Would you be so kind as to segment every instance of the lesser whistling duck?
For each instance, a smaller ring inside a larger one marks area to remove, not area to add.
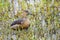
[[[21,13],[22,18],[14,21],[12,22],[11,27],[13,29],[18,29],[16,28],[23,29],[28,29],[28,28],[30,25],[30,21],[27,17],[28,14],[32,14],[30,13],[26,10],[22,11],[22,15]]]

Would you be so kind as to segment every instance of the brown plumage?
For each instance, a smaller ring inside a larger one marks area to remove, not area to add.
[[[30,21],[27,17],[28,14],[30,14],[28,11],[24,10],[21,15],[22,17],[23,18],[13,21],[12,25],[11,23],[11,28],[14,29],[19,29],[17,28],[22,29],[28,29],[28,28],[30,25]]]

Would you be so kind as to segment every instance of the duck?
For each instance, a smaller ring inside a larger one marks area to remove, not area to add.
[[[28,29],[30,26],[30,21],[28,17],[26,16],[28,15],[32,15],[32,13],[28,13],[30,12],[28,10],[24,10],[23,12],[22,10],[21,18],[16,20],[11,23],[11,29],[15,29],[13,30],[18,29],[23,30],[24,29]]]

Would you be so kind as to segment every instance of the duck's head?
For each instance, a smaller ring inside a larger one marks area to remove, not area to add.
[[[26,17],[28,15],[32,15],[32,13],[31,13],[27,10],[23,10],[21,15],[22,17]]]

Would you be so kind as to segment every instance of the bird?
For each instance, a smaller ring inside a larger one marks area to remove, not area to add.
[[[30,21],[27,17],[27,15],[31,15],[32,14],[27,11],[27,10],[23,10],[21,15],[22,17],[21,18],[16,20],[11,23],[11,29],[15,29],[13,30],[18,29],[23,30],[24,29],[28,29],[30,25]]]

